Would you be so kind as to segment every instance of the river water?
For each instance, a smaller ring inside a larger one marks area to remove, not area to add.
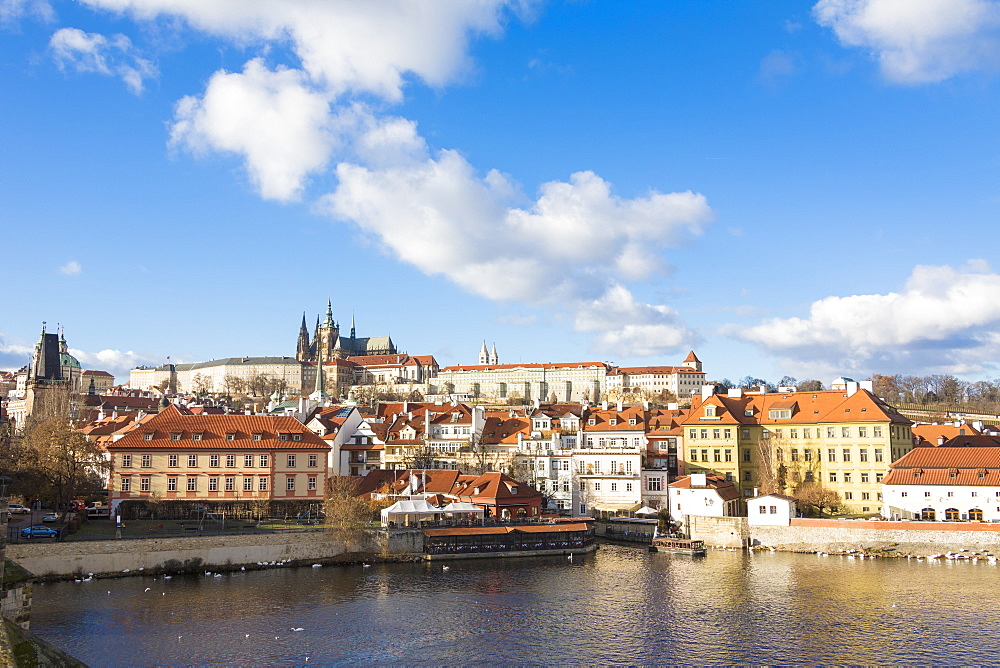
[[[90,665],[142,665],[599,664],[782,664],[993,663],[998,657],[995,630],[1000,627],[1000,566],[979,562],[852,559],[798,554],[713,551],[701,559],[649,552],[637,547],[602,545],[596,554],[517,559],[440,562],[316,568],[287,568],[213,576],[139,577],[35,586],[31,630]]]

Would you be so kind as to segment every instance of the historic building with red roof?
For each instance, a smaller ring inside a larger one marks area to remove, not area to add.
[[[326,488],[328,444],[293,417],[233,414],[217,415],[196,415],[171,405],[105,447],[110,454],[109,501],[112,509],[126,501],[175,500],[196,503],[254,501],[322,501]]]

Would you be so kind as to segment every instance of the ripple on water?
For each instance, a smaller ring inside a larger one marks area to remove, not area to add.
[[[980,663],[993,657],[993,640],[981,630],[998,626],[1000,590],[988,584],[999,575],[986,562],[945,568],[933,563],[898,560],[851,560],[769,552],[753,554],[713,551],[703,559],[649,553],[641,549],[605,544],[597,553],[568,562],[562,557],[488,561],[455,561],[446,572],[439,563],[410,563],[362,567],[279,569],[215,577],[134,578],[36,586],[31,629],[91,665],[297,663],[325,664],[559,663]]]

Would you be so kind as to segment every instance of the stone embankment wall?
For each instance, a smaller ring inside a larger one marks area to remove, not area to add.
[[[64,577],[90,573],[107,575],[144,570],[175,570],[185,565],[201,568],[228,568],[287,560],[295,562],[331,560],[347,553],[382,553],[384,542],[378,540],[378,534],[371,535],[361,544],[347,545],[332,532],[318,530],[267,534],[173,537],[120,540],[80,541],[7,545],[7,556],[40,578]]]
[[[687,527],[688,538],[704,540],[707,546],[737,547],[735,548],[746,547],[750,534],[746,517],[740,517],[685,516],[684,526]]]
[[[949,551],[987,551],[1000,554],[1000,525],[966,523],[857,521],[794,519],[790,527],[756,526],[749,528],[752,545],[757,546],[796,551],[842,552],[852,550],[895,553],[902,555],[926,556]]]

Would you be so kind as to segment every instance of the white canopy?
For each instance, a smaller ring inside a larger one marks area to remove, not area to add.
[[[381,515],[383,524],[388,523],[390,517],[396,517],[403,516],[402,522],[406,522],[407,516],[411,516],[418,520],[424,517],[433,517],[443,513],[442,509],[433,506],[424,499],[401,499],[391,506],[382,510]]]
[[[636,515],[654,515],[658,513],[658,511],[648,506],[644,506],[635,512]]]
[[[457,513],[468,514],[475,514],[482,515],[486,512],[483,508],[467,502],[453,502],[448,505],[440,509],[440,512],[453,514]]]

